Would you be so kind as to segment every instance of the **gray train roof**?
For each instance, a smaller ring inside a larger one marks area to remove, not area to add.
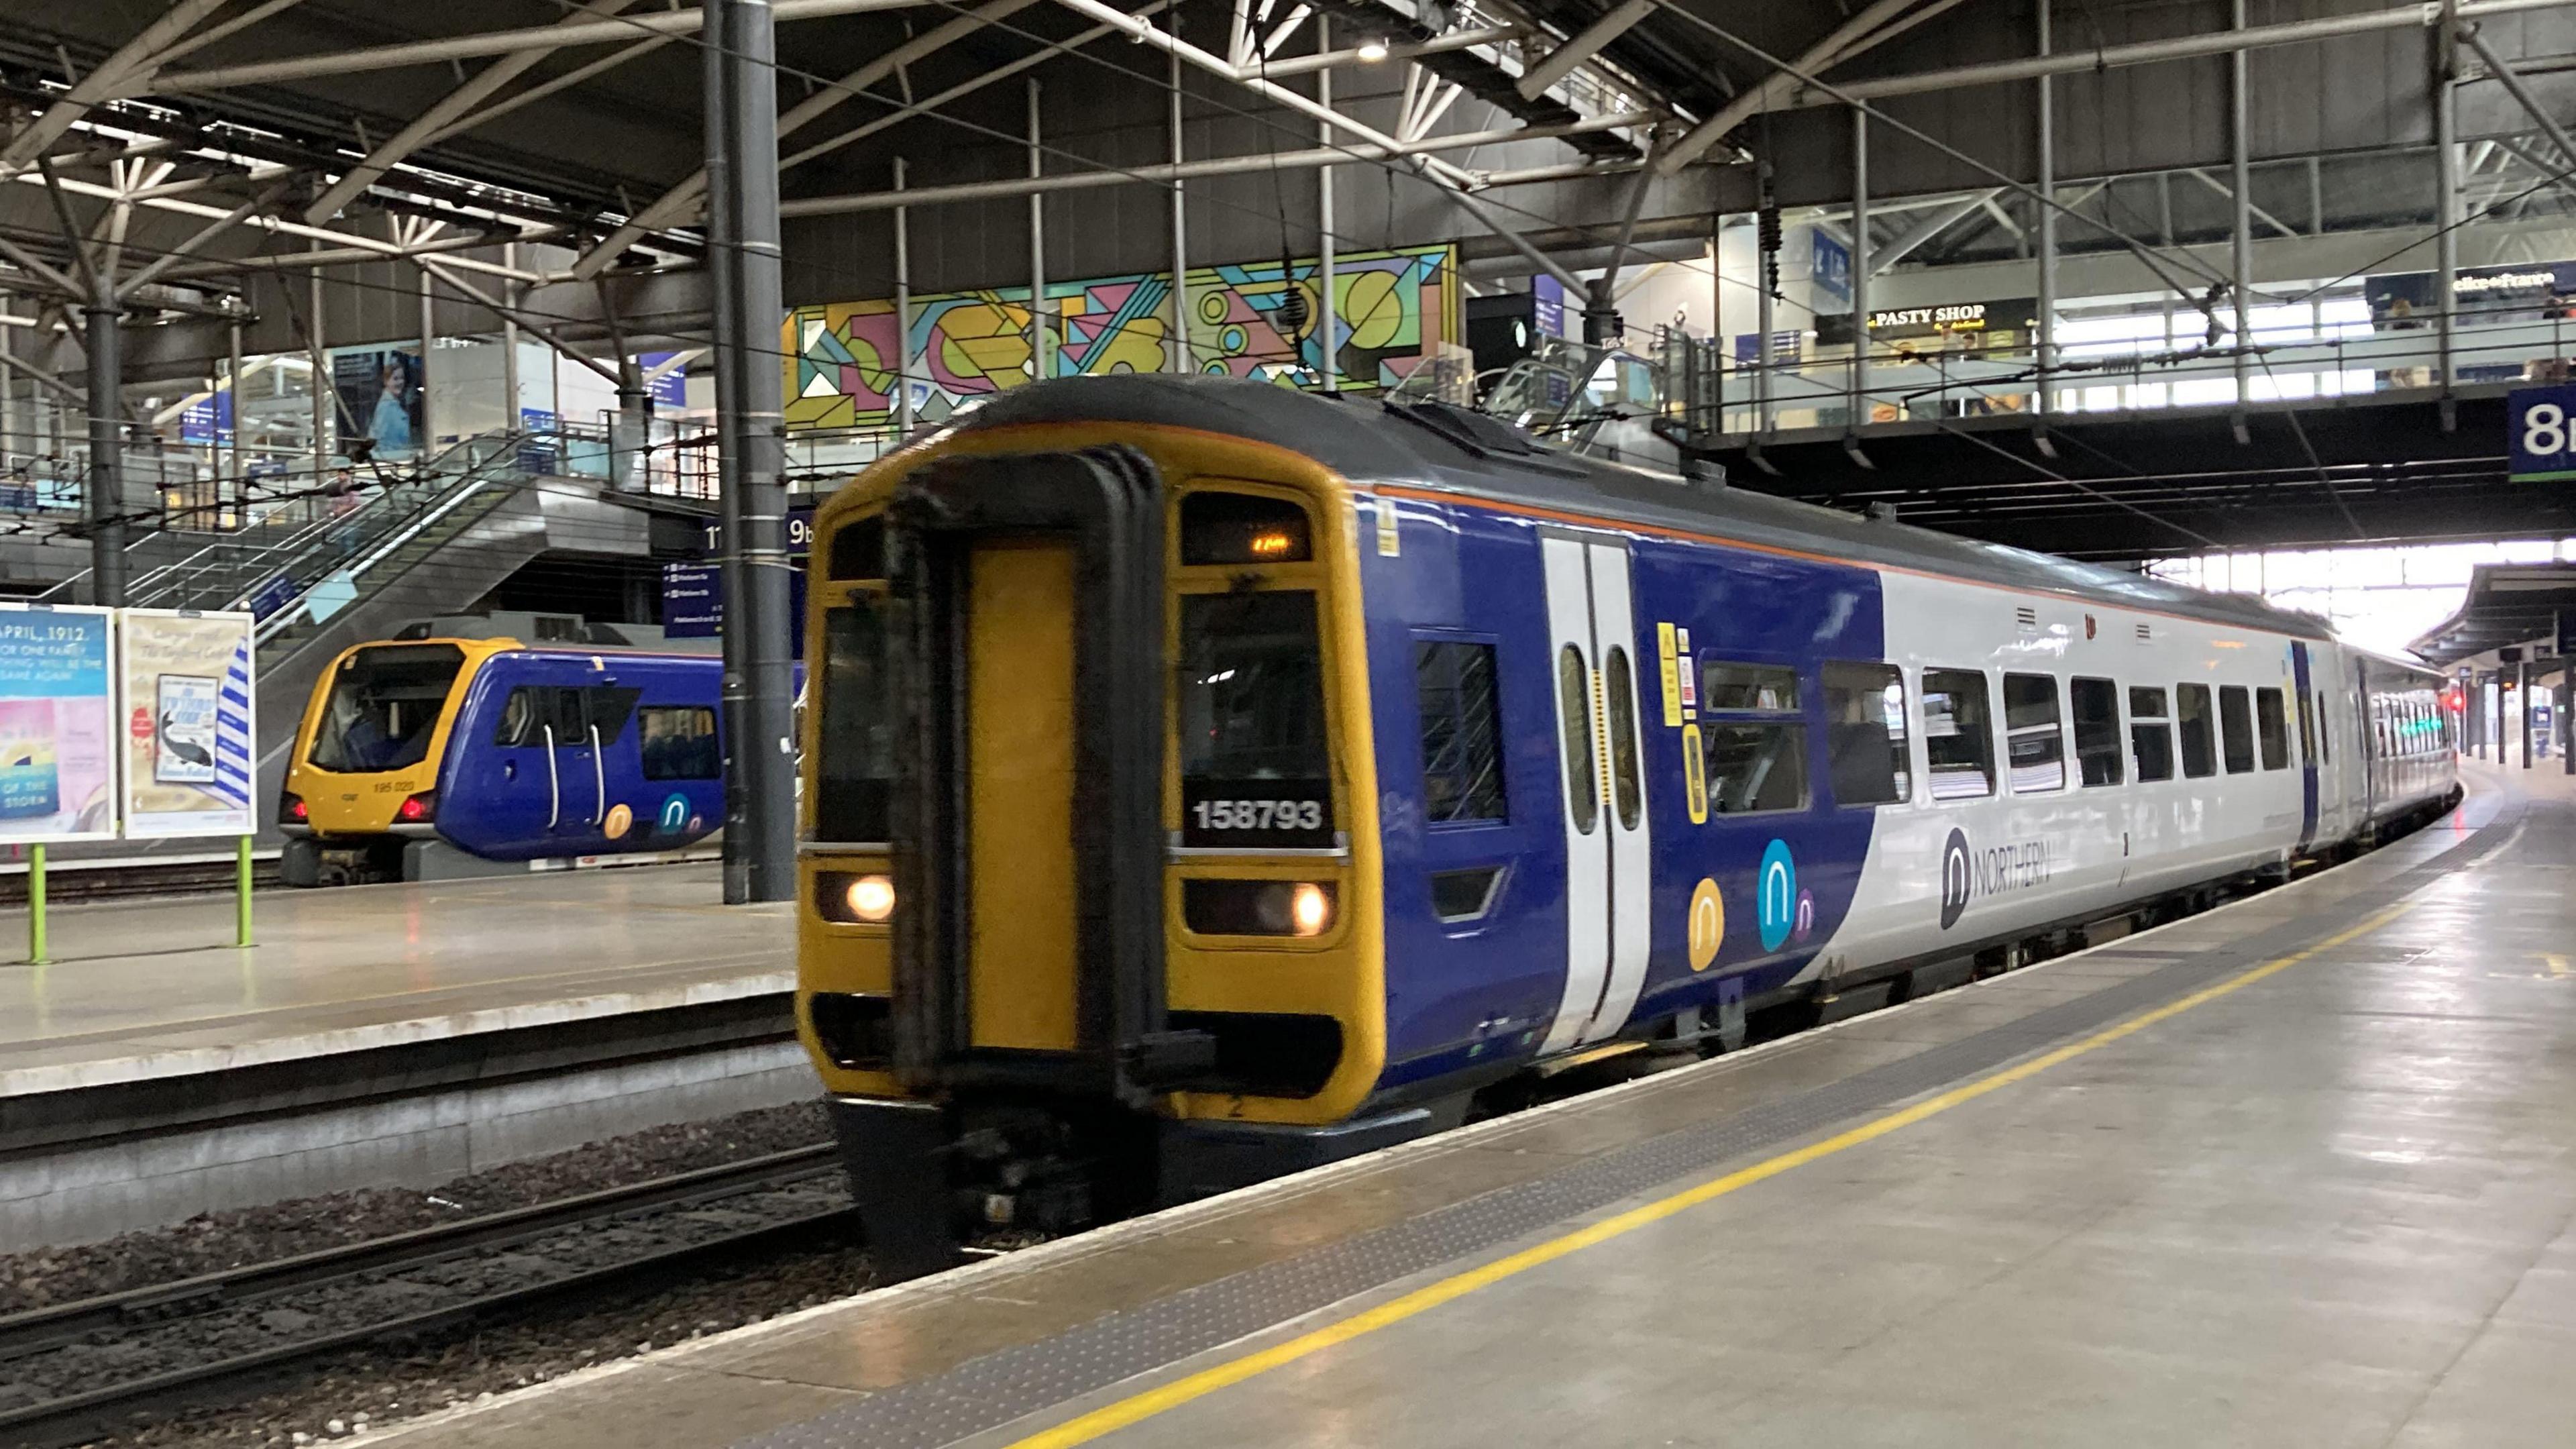
[[[1044,382],[1004,392],[951,424],[965,432],[1038,423],[1135,423],[1227,434],[1308,454],[1357,484],[1393,483],[1591,515],[1613,521],[1716,534],[1749,543],[2059,595],[2315,639],[2333,637],[2322,619],[2272,606],[2252,596],[2215,594],[2140,575],[1888,521],[1874,520],[1737,488],[1699,484],[1550,449],[1498,419],[1438,405],[1390,403],[1371,395],[1330,397],[1265,383],[1206,376],[1122,374]]]

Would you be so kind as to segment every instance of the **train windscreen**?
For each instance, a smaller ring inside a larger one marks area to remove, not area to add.
[[[451,644],[381,646],[357,651],[343,659],[326,700],[307,761],[316,768],[335,773],[378,773],[420,764],[428,754],[437,721],[464,662],[463,652]]]
[[[1329,846],[1335,840],[1316,595],[1299,589],[1187,595],[1180,599],[1178,713],[1184,844],[1190,846],[1264,848]]]
[[[894,713],[886,690],[883,623],[862,598],[826,611],[815,826],[818,839],[840,843],[880,843],[891,838],[890,809],[894,769]]]

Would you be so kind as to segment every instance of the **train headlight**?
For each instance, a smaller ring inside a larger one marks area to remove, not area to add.
[[[846,924],[885,924],[894,914],[897,901],[894,883],[886,873],[817,872],[815,886],[815,904],[819,913],[829,920]]]
[[[1325,889],[1317,884],[1300,882],[1294,886],[1290,900],[1290,922],[1294,934],[1303,937],[1319,936],[1330,926],[1333,915],[1333,900]]]
[[[1183,882],[1183,918],[1189,930],[1200,935],[1269,936],[1310,938],[1325,935],[1334,925],[1337,909],[1337,888],[1329,883],[1191,877]]]

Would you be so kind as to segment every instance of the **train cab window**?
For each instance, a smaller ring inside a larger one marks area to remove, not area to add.
[[[1305,848],[1332,844],[1335,832],[1316,597],[1307,590],[1238,591],[1184,595],[1180,601],[1177,701],[1184,845]],[[1239,807],[1225,812],[1213,808],[1218,801]]]
[[[1568,643],[1561,649],[1558,668],[1559,704],[1568,811],[1578,833],[1588,835],[1596,827],[1598,815],[1598,782],[1593,760],[1589,671],[1577,646]]]
[[[464,661],[463,652],[450,644],[384,646],[361,649],[346,657],[335,672],[307,759],[313,767],[327,772],[366,773],[396,770],[420,764],[427,756],[437,721]]]
[[[1271,564],[1307,561],[1312,558],[1310,528],[1304,507],[1287,499],[1221,491],[1197,491],[1184,496],[1180,508],[1180,562],[1185,565]]]
[[[813,824],[818,840],[837,843],[874,843],[889,839],[894,763],[895,724],[886,674],[883,622],[860,594],[849,605],[828,609],[825,615]]]
[[[646,706],[638,712],[640,760],[644,779],[658,781],[721,779],[721,757],[715,710],[704,706]]]
[[[1922,689],[1927,758],[1932,796],[1937,801],[1983,797],[1994,793],[1992,715],[1987,677],[1980,671],[1926,669]]]
[[[2008,767],[2014,793],[2038,793],[2064,789],[2066,781],[2057,681],[2053,676],[2008,673],[2004,677]]]
[[[2194,684],[2183,684],[2177,687],[2177,722],[2184,776],[2191,778],[2207,777],[2216,774],[2215,710],[2209,686]]]
[[[2131,687],[2128,692],[2131,721],[2130,737],[2137,768],[2137,778],[2141,783],[2170,780],[2174,772],[2174,751],[2172,727],[2167,718],[2167,691],[2159,687]]]
[[[886,577],[884,557],[885,528],[883,517],[871,517],[842,525],[834,533],[828,546],[827,563],[828,578],[835,582],[876,580]]]
[[[1700,665],[1701,747],[1709,810],[1719,814],[1746,814],[1803,809],[1808,803],[1807,724],[1799,709],[1797,673],[1786,667],[1704,659]]]
[[[1907,709],[1903,676],[1896,667],[1879,663],[1834,661],[1822,665],[1822,686],[1825,700],[1829,783],[1836,804],[1847,807],[1900,803],[1912,798]]]
[[[1473,642],[1417,640],[1414,647],[1426,818],[1432,824],[1500,821],[1506,817],[1502,740],[1494,645]]]
[[[2117,687],[2111,680],[2079,678],[2070,681],[2069,695],[2079,775],[2083,787],[2115,786],[2123,783],[2123,769]]]
[[[2282,690],[2275,688],[2258,688],[2255,692],[2255,709],[2262,768],[2268,771],[2286,768],[2289,763],[2289,752]]]
[[[2219,692],[2221,731],[2226,769],[2229,774],[2252,772],[2256,762],[2251,712],[2245,686],[2225,686]]]

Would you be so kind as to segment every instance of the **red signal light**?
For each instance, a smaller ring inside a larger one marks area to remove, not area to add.
[[[434,795],[427,793],[411,795],[403,800],[397,810],[397,818],[406,822],[424,822],[432,819],[434,812]]]

